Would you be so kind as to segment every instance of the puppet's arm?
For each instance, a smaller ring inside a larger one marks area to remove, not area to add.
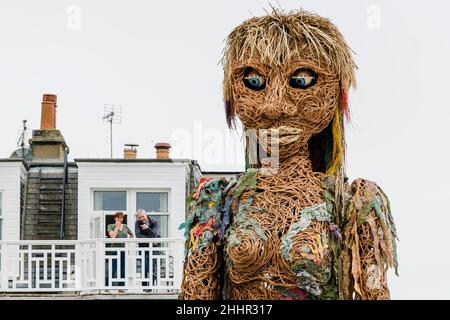
[[[206,300],[219,299],[221,294],[221,279],[222,251],[221,244],[227,221],[224,221],[223,198],[227,185],[229,185],[228,181],[224,179],[201,179],[199,185],[189,200],[189,214],[185,222],[181,227],[185,228],[186,246],[186,254],[184,266],[183,279],[180,298],[185,300],[200,299]]]
[[[357,178],[351,185],[350,199],[346,209],[344,230],[343,261],[343,289],[344,299],[370,299],[377,300],[390,299],[390,293],[387,285],[386,272],[389,267],[394,267],[397,275],[396,241],[397,237],[388,199],[384,192],[373,182]]]
[[[184,268],[183,280],[181,290],[182,290],[180,298],[186,300],[217,300],[220,295],[220,286],[218,274],[221,264],[221,258],[218,252],[218,248],[215,244],[211,243],[201,250],[197,249],[192,252],[190,256],[186,257]]]

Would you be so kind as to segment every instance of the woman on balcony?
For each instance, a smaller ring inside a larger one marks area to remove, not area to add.
[[[106,268],[106,286],[110,285],[109,284],[109,279],[111,279],[111,285],[113,285],[113,280],[118,278],[117,273],[117,267],[118,259],[120,262],[120,279],[125,279],[125,251],[118,249],[109,251],[106,254],[114,257],[107,259]],[[107,228],[108,236],[113,239],[122,238],[128,238],[128,234],[132,238],[136,237],[135,236],[131,229],[127,225],[123,223],[124,216],[123,212],[116,212],[114,216],[115,222],[114,224],[109,224]],[[124,248],[123,244],[119,243],[113,243],[110,247],[117,248]],[[110,278],[108,274],[109,269],[109,265],[108,260],[111,259],[112,261],[112,273]],[[119,281],[117,286],[124,286],[126,282],[122,281]],[[118,281],[114,281],[116,283]]]

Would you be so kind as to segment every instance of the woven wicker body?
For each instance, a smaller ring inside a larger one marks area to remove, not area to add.
[[[354,83],[354,63],[349,49],[338,30],[329,20],[304,11],[285,13],[274,10],[272,14],[251,19],[238,26],[229,36],[224,56],[224,95],[228,125],[232,126],[236,115],[254,139],[247,139],[246,172],[233,179],[201,179],[189,202],[190,211],[185,223],[186,255],[181,299],[390,299],[386,279],[386,268],[397,267],[396,252],[396,233],[387,197],[375,183],[360,178],[350,185],[346,182],[344,161],[345,157],[344,116],[348,115],[347,92]]]
[[[396,266],[395,229],[389,209],[389,202],[380,188],[370,181],[358,179],[350,186],[345,185],[345,211],[338,213],[334,204],[336,180],[331,176],[312,172],[301,158],[293,158],[295,165],[289,164],[286,170],[282,167],[276,176],[262,176],[258,170],[253,170],[235,179],[228,181],[221,179],[206,180],[191,208],[187,252],[181,298],[187,299],[389,299],[389,294],[385,273],[385,266]],[[337,214],[342,218],[338,225]]]
[[[243,193],[240,199],[241,206],[251,201],[251,205],[240,213],[235,213],[238,217],[234,219],[226,236],[225,247],[227,277],[231,283],[230,293],[223,295],[231,299],[269,299],[289,298],[288,292],[295,296],[298,286],[299,279],[294,270],[295,263],[303,263],[305,259],[313,263],[313,268],[309,268],[304,264],[304,271],[313,274],[317,269],[321,269],[325,273],[330,273],[332,268],[329,221],[314,220],[301,232],[295,234],[289,239],[292,243],[286,244],[287,236],[292,227],[301,220],[302,210],[324,203],[322,181],[323,174],[312,172],[309,160],[301,157],[292,157],[287,162],[282,164],[277,174],[273,175],[256,174],[256,188],[247,190]]]

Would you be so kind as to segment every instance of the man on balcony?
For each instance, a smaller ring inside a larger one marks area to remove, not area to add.
[[[145,210],[139,209],[136,214],[136,218],[135,229],[136,238],[160,238],[159,234],[157,230],[157,222],[151,219],[147,214]],[[144,252],[144,266],[145,278],[149,277],[150,246],[149,243],[140,243],[138,247],[144,247],[149,249],[145,249],[140,253]],[[153,285],[156,285],[157,273],[157,268],[156,259],[152,259],[152,267]],[[141,284],[145,287],[150,284],[146,281]],[[157,254],[157,252],[153,252],[152,255]],[[157,247],[157,244],[152,245]]]

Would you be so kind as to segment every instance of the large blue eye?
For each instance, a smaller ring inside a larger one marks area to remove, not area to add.
[[[259,91],[265,88],[265,78],[255,70],[252,68],[246,68],[244,72],[244,74],[243,81],[245,86],[253,90]]]
[[[313,70],[305,68],[304,68],[296,70],[290,79],[290,83],[289,81],[290,86],[294,88],[305,89],[314,85],[317,81],[317,75]]]

